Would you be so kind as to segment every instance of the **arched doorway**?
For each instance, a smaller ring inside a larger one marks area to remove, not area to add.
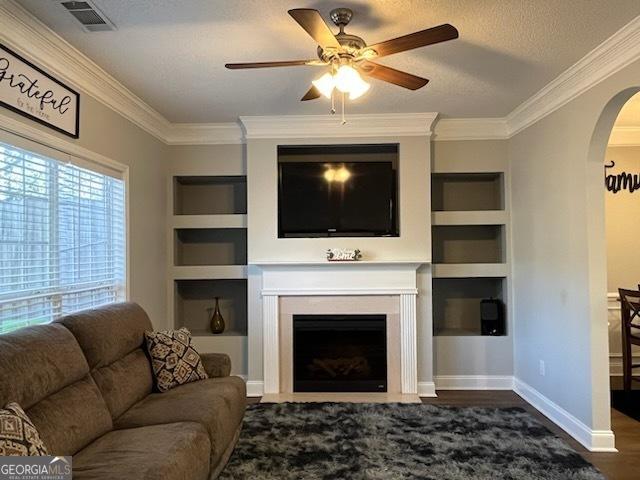
[[[591,346],[593,354],[592,359],[602,359],[591,364],[591,373],[593,385],[592,411],[594,426],[604,424],[603,419],[611,418],[610,397],[609,327],[606,320],[609,315],[609,307],[608,294],[612,288],[608,283],[607,240],[604,166],[607,159],[607,150],[614,125],[621,111],[630,99],[640,91],[640,87],[631,87],[620,92],[609,100],[597,121],[591,140],[587,162],[586,189],[586,201],[589,214],[587,221],[590,310],[592,321],[592,339]],[[640,282],[640,271],[638,271],[638,282]],[[615,423],[613,429],[615,434]]]
[[[614,427],[626,420],[625,424],[640,428],[640,382],[630,382],[629,377],[625,388],[623,370],[623,358],[634,364],[640,364],[640,346],[631,346],[631,355],[625,352],[621,323],[621,306],[618,293],[619,288],[637,291],[640,281],[640,223],[635,220],[640,212],[640,111],[640,93],[633,96],[625,103],[616,119],[605,157],[605,214],[607,253],[607,266],[609,349],[611,384],[612,422]],[[640,335],[640,331],[633,330],[634,335]],[[636,379],[640,373],[635,369]]]

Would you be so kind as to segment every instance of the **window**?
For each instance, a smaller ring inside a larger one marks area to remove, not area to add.
[[[0,143],[0,334],[30,325],[49,322],[65,314],[125,299],[125,227],[124,182],[120,179],[61,162]]]

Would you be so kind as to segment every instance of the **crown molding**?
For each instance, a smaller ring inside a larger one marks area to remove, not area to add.
[[[512,111],[506,118],[510,137],[518,133],[566,104],[586,91],[640,58],[640,16],[638,16],[594,49],[535,94]]]
[[[470,140],[503,140],[509,138],[506,119],[502,118],[451,118],[447,119],[439,119],[434,128],[434,140],[439,141]]]
[[[430,136],[432,132],[432,126],[438,114],[434,113],[407,113],[405,114],[382,114],[350,115],[346,117],[347,123],[342,125],[338,115],[296,115],[274,116],[239,116],[246,139],[269,138],[321,138],[415,136]]]
[[[228,122],[230,123],[211,123],[207,124],[187,123],[182,123],[172,124],[164,140],[168,145],[199,145],[232,144],[239,144],[244,143],[243,131],[240,125],[237,123]]]
[[[166,138],[171,125],[164,117],[125,87],[121,83],[31,14],[13,0],[1,0],[0,5],[0,39],[11,48],[38,64],[46,70],[78,89],[85,92],[162,141]]]
[[[608,143],[608,147],[619,147],[640,146],[640,126],[614,126]]]

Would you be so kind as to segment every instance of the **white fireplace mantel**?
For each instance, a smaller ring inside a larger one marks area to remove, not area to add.
[[[346,262],[323,262],[254,262],[262,270],[264,394],[277,394],[281,392],[279,355],[280,355],[279,308],[279,297],[294,296],[366,296],[377,295],[398,296],[400,316],[400,385],[402,394],[417,395],[417,342],[416,325],[417,269],[426,262],[419,261],[383,262],[366,261]]]

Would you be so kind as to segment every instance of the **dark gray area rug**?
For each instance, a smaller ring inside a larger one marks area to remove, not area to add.
[[[326,480],[349,479],[386,480],[416,479],[423,480],[534,480],[603,480],[603,476],[565,443],[521,408],[463,408],[413,404],[295,403],[249,405],[241,437],[228,465],[220,477],[225,480]]]

